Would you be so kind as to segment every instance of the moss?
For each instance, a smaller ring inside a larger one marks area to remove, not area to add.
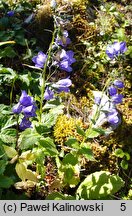
[[[61,145],[65,145],[64,144],[68,137],[72,136],[73,137],[77,138],[77,140],[81,141],[82,139],[82,137],[81,136],[77,134],[76,127],[76,125],[78,125],[82,126],[82,124],[81,120],[78,120],[70,117],[70,119],[68,116],[64,115],[60,115],[57,120],[56,124],[54,128],[54,137],[56,142]]]
[[[37,11],[35,18],[35,22],[33,23],[32,27],[34,34],[38,41],[37,42],[40,47],[46,52],[48,48],[51,41],[52,35],[52,31],[54,27],[52,13],[50,6],[50,2],[48,1],[44,1],[44,4],[40,6],[38,10]],[[37,28],[37,32],[36,30]]]

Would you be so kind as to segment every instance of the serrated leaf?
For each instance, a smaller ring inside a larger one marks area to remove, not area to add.
[[[8,188],[12,185],[14,184],[13,180],[10,178],[6,176],[0,175],[0,188]]]
[[[38,142],[41,137],[38,133],[33,130],[29,128],[27,129],[23,132],[21,134],[18,141],[19,143],[20,149],[26,149],[24,150],[32,148],[33,146],[34,145]]]
[[[76,127],[77,133],[84,137],[86,136],[85,131],[78,125],[76,125]]]
[[[63,177],[64,184],[68,184],[70,187],[74,187],[79,183],[80,179],[78,173],[78,165],[72,166],[73,165],[69,165],[65,166],[67,165],[63,166],[62,170],[64,174],[64,179]]]
[[[2,104],[0,104],[0,120],[1,118],[5,119],[6,116],[6,119],[9,119],[9,116],[6,115],[10,115],[12,113],[10,107],[6,105]],[[3,117],[3,115],[4,115],[4,116]]]
[[[70,147],[75,149],[79,149],[80,147],[80,145],[76,139],[76,138],[71,137],[65,142],[65,146],[66,145]]]
[[[2,117],[0,114],[0,123],[1,131],[5,131],[4,130],[9,128],[15,125],[16,125],[16,120],[12,118],[14,117],[12,115],[11,117],[3,114]],[[10,133],[15,133],[16,130],[12,128],[11,130],[10,128]],[[9,114],[8,112],[7,114]]]
[[[16,156],[17,155],[17,151],[12,147],[5,145],[3,145],[3,149],[4,147],[5,152],[9,158],[12,158]]]
[[[40,145],[45,149],[45,154],[52,156],[54,156],[58,155],[58,150],[57,152],[56,146],[53,141],[50,137],[46,137],[48,138],[39,139],[41,140],[39,141]]]
[[[70,164],[74,166],[75,165],[78,163],[78,157],[73,155],[74,154],[69,153],[64,156],[66,157],[64,157],[62,162],[64,166],[65,165]]]
[[[44,134],[48,134],[52,131],[51,130],[50,128],[43,124],[38,123],[38,124],[35,125],[36,130],[39,134],[44,135]]]
[[[103,198],[108,196],[109,195],[115,194],[117,192],[124,186],[124,181],[118,176],[113,174],[112,176],[109,172],[104,171],[100,171],[91,174],[87,177],[86,178],[80,185],[77,190],[77,196],[78,194],[81,199],[89,200],[98,199],[103,199]]]
[[[94,157],[93,153],[90,147],[87,143],[82,143],[80,146],[79,152],[77,153],[82,154],[89,160],[92,161],[96,160],[94,158]]]
[[[31,77],[29,77],[29,74],[21,74],[23,75],[19,75],[19,78],[24,84],[25,82],[28,87],[30,85]]]
[[[0,160],[0,175],[4,173],[6,166],[8,163],[6,160]]]
[[[99,136],[100,135],[104,135],[105,134],[105,130],[104,130],[100,128],[91,128],[87,130],[86,133],[86,137],[89,138],[95,138]]]
[[[60,105],[50,110],[49,113],[44,113],[43,118],[42,116],[43,124],[43,125],[49,127],[47,128],[51,128],[54,124],[55,125],[58,115],[62,114],[63,112],[63,110],[64,106],[62,105]]]
[[[7,143],[15,143],[16,141],[16,129],[11,129],[13,128],[9,129],[6,129],[1,131],[0,136],[0,140],[1,138],[2,142]]]

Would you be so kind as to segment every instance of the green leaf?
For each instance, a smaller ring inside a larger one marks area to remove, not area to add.
[[[104,135],[105,134],[105,130],[104,130],[100,128],[89,128],[86,132],[86,137],[89,138],[94,138],[99,136],[100,135]]]
[[[10,108],[11,107],[3,104],[0,104],[0,125],[1,123],[1,117],[4,121],[5,117],[6,117],[6,119],[10,118],[10,116],[8,116],[7,115],[13,114],[12,113]],[[2,115],[6,115],[7,116],[5,116]],[[2,120],[2,122],[3,122],[3,121]]]
[[[30,76],[28,75],[30,74],[21,74],[23,75],[19,75],[19,78],[24,84],[25,82],[28,87],[30,84],[31,79],[32,80]]]
[[[14,148],[9,146],[3,145],[5,152],[9,158],[13,158],[14,157],[17,155],[17,152]]]
[[[77,195],[79,195],[79,198],[87,200],[87,199],[89,200],[98,199],[102,199],[108,196],[108,195],[112,195],[119,191],[124,185],[124,181],[118,176],[113,174],[112,176],[109,172],[104,171],[100,171],[91,174],[87,177],[86,178],[80,185],[77,190]]]
[[[5,131],[3,130],[10,128],[8,131],[11,131],[8,133],[13,134],[13,137],[16,133],[16,130],[12,128],[12,130],[10,127],[14,126],[15,124],[16,126],[16,120],[12,117],[14,116],[10,116],[6,117],[8,116],[3,116],[2,121],[4,117],[5,119],[2,123],[1,125],[2,127],[1,131]],[[1,118],[0,120],[1,122]]]
[[[124,152],[124,157],[125,155],[126,160],[130,160],[131,158],[129,153],[128,152]]]
[[[74,166],[75,165],[78,163],[78,157],[73,155],[74,154],[69,153],[67,154],[66,154],[62,162],[63,162],[63,166],[64,165],[70,164]]]
[[[60,105],[61,105],[60,99],[58,98],[54,98],[56,99],[53,99],[49,101],[44,105],[43,109],[46,109],[44,110],[49,109],[50,109],[58,107]]]
[[[122,41],[126,41],[126,37],[125,30],[124,28],[117,28],[116,30],[117,34],[116,32],[116,38],[117,36],[118,40]]]
[[[87,143],[83,143],[80,145],[80,149],[78,153],[81,154],[83,154],[87,159],[91,161],[95,161],[93,153],[90,147]]]
[[[80,180],[78,171],[78,167],[77,165],[75,166],[70,165],[66,166],[63,166],[63,169],[62,169],[64,176],[64,180],[63,178],[64,184],[70,185],[68,186],[73,187],[74,187],[78,184]]]
[[[46,114],[45,112],[42,118],[43,121],[43,125],[49,127],[47,128],[51,128],[54,124],[55,125],[58,115],[62,114],[63,112],[63,110],[64,106],[62,105],[58,105],[60,106],[55,107],[52,109],[50,109],[49,113]]]
[[[122,160],[120,164],[123,169],[127,170],[128,168],[128,162],[126,160]]]
[[[15,169],[17,174],[22,181],[28,180],[36,182],[38,182],[37,175],[36,177],[35,173],[32,173],[34,172],[26,168],[26,166],[22,163],[17,163]]]
[[[115,150],[115,155],[120,158],[123,158],[124,156],[124,154],[123,150],[118,148],[118,149]]]
[[[6,160],[0,160],[0,175],[4,173],[6,166],[8,163]]]
[[[12,47],[9,46],[5,48],[4,49],[1,53],[0,56],[4,58],[6,57],[11,58],[13,58],[17,55],[15,51]]]
[[[35,173],[32,173],[34,172],[28,169],[26,169],[26,179],[34,182],[38,182],[37,175],[36,177]]]
[[[37,124],[35,124],[35,128],[38,133],[42,135],[49,134],[51,131],[51,129],[45,125],[41,124],[37,122]]]
[[[27,45],[26,44],[26,42],[24,36],[24,31],[22,30],[18,30],[17,32],[16,30],[15,41],[15,42],[23,46]]]
[[[14,184],[13,180],[10,178],[6,176],[0,175],[0,188],[10,188],[10,186]]]
[[[69,146],[70,148],[79,149],[80,147],[80,146],[78,142],[75,138],[71,137],[65,142],[65,145]]]
[[[33,145],[34,145],[39,141],[41,137],[37,132],[32,129],[29,128],[27,129],[23,132],[21,134],[18,141],[19,143],[20,149],[25,149],[25,150],[33,147]]]
[[[50,137],[48,137],[40,139],[39,144],[40,142],[40,145],[44,148],[46,156],[47,155],[54,156],[58,155],[58,150],[57,152],[56,146],[53,141]]]
[[[0,66],[0,77],[3,77],[4,81],[8,80],[7,79],[11,80],[15,78],[17,78],[17,74],[16,73],[13,69],[9,68],[5,68]]]
[[[21,163],[17,163],[15,169],[17,174],[22,181],[25,181],[26,179],[26,169],[25,165]]]
[[[15,143],[16,141],[16,129],[5,129],[7,130],[2,130],[0,134],[0,139],[3,141],[1,142],[8,143]]]
[[[84,137],[86,136],[85,131],[78,125],[76,125],[76,127],[77,133]]]

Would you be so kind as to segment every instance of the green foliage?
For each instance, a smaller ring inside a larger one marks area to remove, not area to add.
[[[10,178],[6,176],[0,175],[0,188],[10,188],[12,184],[13,185],[14,184],[13,180]]]
[[[122,168],[123,169],[127,170],[128,168],[128,162],[130,159],[130,154],[127,152],[125,152],[121,149],[116,149],[115,151],[115,155],[120,158],[122,158],[120,165]]]
[[[58,152],[55,145],[53,141],[50,137],[45,137],[47,138],[43,138],[39,140],[39,144],[43,147],[44,153],[46,155],[52,156],[56,156],[58,153]]]
[[[39,140],[41,136],[35,131],[31,129],[27,128],[29,129],[27,129],[20,134],[18,142],[19,142],[20,148],[20,149],[24,149],[25,150],[33,148],[35,145]]]
[[[96,172],[91,174],[87,177],[86,178],[79,186],[77,190],[77,194],[79,197],[79,199],[103,199],[108,196],[111,195],[112,195],[120,190],[124,185],[124,181],[118,176],[113,174],[112,176],[109,172],[103,171],[99,171],[101,172]]]

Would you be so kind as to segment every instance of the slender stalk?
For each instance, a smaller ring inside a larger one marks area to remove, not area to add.
[[[56,30],[56,28],[53,33],[51,42],[49,48],[47,57],[46,61],[44,65],[44,68],[42,74],[42,78],[41,89],[41,93],[40,108],[40,122],[42,122],[42,114],[43,104],[44,96],[45,88],[46,76],[46,72],[48,64],[49,61],[51,56],[52,46],[54,42],[55,38]]]
[[[17,123],[16,130],[16,149],[17,153],[19,150],[19,147],[18,144],[19,146],[18,142],[19,134],[18,135],[19,127],[19,121],[18,123],[19,119],[19,115],[17,115],[16,119]]]
[[[13,80],[13,81],[10,94],[10,107],[12,104],[13,91],[16,79],[16,76]]]

